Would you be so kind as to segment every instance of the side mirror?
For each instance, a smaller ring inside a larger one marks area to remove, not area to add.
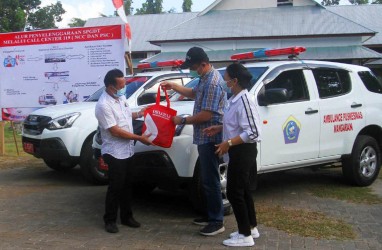
[[[283,88],[272,88],[274,89],[262,90],[260,91],[258,95],[258,102],[260,106],[266,106],[270,104],[278,103],[282,103],[287,101],[288,99],[288,94],[287,89]]]
[[[154,93],[146,92],[139,96],[137,100],[139,106],[140,105],[144,105],[154,103],[156,102],[156,93]]]

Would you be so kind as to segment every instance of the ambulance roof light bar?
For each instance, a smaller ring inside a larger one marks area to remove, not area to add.
[[[157,61],[149,63],[141,63],[137,65],[138,69],[149,69],[153,68],[168,67],[180,67],[183,63],[185,61],[181,60],[170,60],[168,61]]]
[[[233,60],[241,60],[259,58],[269,57],[285,55],[290,55],[295,56],[300,54],[301,53],[306,51],[306,47],[286,47],[288,48],[270,49],[262,49],[251,52],[241,53],[232,55],[231,58]]]

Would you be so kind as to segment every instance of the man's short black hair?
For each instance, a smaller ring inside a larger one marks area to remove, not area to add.
[[[124,77],[124,75],[122,71],[118,69],[113,69],[109,71],[105,74],[104,83],[106,87],[110,85],[111,85],[115,86],[117,82],[116,83],[116,78]]]

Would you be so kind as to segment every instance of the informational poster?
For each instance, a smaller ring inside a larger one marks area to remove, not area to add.
[[[4,33],[0,35],[0,106],[2,114],[0,120],[22,120],[31,112],[36,109],[53,105],[81,102],[104,85],[103,80],[107,71],[116,68],[124,71],[125,67],[124,55],[125,47],[122,25],[108,26],[33,31],[27,32]]]

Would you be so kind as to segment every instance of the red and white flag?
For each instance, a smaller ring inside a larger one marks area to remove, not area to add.
[[[127,20],[124,8],[123,0],[112,0],[114,7],[115,7],[118,14],[122,20],[125,24],[125,35],[128,41],[129,51],[130,53],[131,51],[131,37],[132,39],[131,33],[131,29],[129,24]]]

